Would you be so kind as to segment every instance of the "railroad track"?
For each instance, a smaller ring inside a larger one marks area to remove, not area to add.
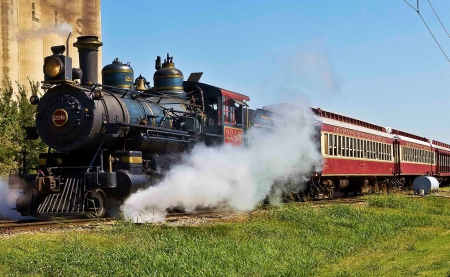
[[[175,222],[179,220],[183,220],[187,218],[201,218],[208,219],[221,218],[238,213],[237,211],[229,209],[221,208],[219,209],[215,209],[198,211],[191,213],[169,213],[166,217],[166,222]],[[338,203],[348,205],[364,204],[368,201],[359,197],[345,197],[347,198],[323,199],[315,201],[298,202],[294,202],[295,204],[302,205],[306,205],[310,204],[315,205],[327,205],[334,204]],[[279,207],[279,205],[265,204],[259,208],[249,212],[250,213],[257,211],[259,209],[267,209],[271,207]],[[282,204],[287,204],[286,202]]]
[[[91,228],[97,227],[105,223],[115,221],[115,218],[98,219],[92,218],[72,218],[70,219],[59,219],[42,221],[18,220],[8,220],[0,219],[0,234],[14,233],[18,231],[48,230],[73,226],[85,226]],[[226,217],[238,213],[234,210],[221,207],[222,208],[198,210],[190,213],[184,212],[171,212],[166,215],[165,221],[171,223],[175,223],[179,221],[194,219],[195,220],[200,219],[212,220]],[[353,205],[366,204],[367,200],[357,196],[355,197],[350,197],[329,199],[311,200],[303,202],[293,202],[297,205],[312,205],[316,206],[336,204]],[[262,205],[260,209],[268,209],[272,207],[277,207],[277,205],[267,204],[266,205]],[[448,196],[435,195],[435,197],[450,197]],[[415,196],[412,192],[410,195]],[[251,213],[259,209],[249,212]]]
[[[286,203],[282,203],[285,204],[294,203],[298,205],[326,205],[339,203],[340,204],[346,204],[350,205],[355,204],[363,204],[367,202],[368,201],[364,199],[359,196],[355,196],[355,197],[350,196],[350,197],[341,198],[325,199],[310,200],[304,201],[291,201]],[[268,205],[263,205],[268,207],[272,206],[276,206],[277,205],[266,204]]]
[[[114,218],[74,218],[72,219],[68,219],[38,220],[0,220],[0,234],[10,234],[25,231],[41,231],[71,227],[76,226],[82,226],[92,228],[98,227],[103,224],[112,222],[118,219]],[[207,210],[190,213],[171,213],[166,216],[166,222],[173,222],[187,218],[212,218],[216,217],[218,218],[226,214],[232,214],[234,211],[222,209],[216,210]]]
[[[316,201],[302,202],[303,203],[311,203],[315,205],[330,204],[338,203],[343,204],[362,204],[367,202],[368,201],[359,197],[345,197],[347,198],[343,198],[325,199]]]
[[[171,222],[175,221],[181,218],[192,218],[196,217],[211,218],[216,218],[235,213],[236,211],[229,209],[219,208],[221,209],[216,209],[197,211],[190,213],[183,212],[171,213],[167,214],[166,219],[166,221]]]
[[[84,218],[82,219],[62,219],[43,221],[34,221],[18,220],[12,221],[4,220],[0,220],[0,234],[14,233],[18,231],[30,231],[48,229],[62,228],[72,226],[81,226],[96,227],[107,222],[110,222],[116,219],[108,218],[101,219],[89,218]]]
[[[0,234],[8,234],[15,233],[19,231],[38,231],[47,230],[77,226],[83,226],[91,228],[94,228],[106,223],[116,220],[115,218],[103,218],[99,219],[93,218],[77,218],[61,219],[46,220],[42,221],[36,220],[35,221],[29,220],[4,220],[0,219]],[[174,223],[181,220],[185,220],[190,218],[207,219],[222,218],[226,216],[236,214],[235,210],[223,208],[219,208],[215,209],[210,209],[195,211],[190,213],[184,212],[172,212],[166,215],[166,222]],[[350,197],[346,198],[324,199],[316,201],[296,202],[296,204],[301,205],[309,204],[316,205],[323,205],[339,203],[351,205],[356,204],[362,204],[367,201],[363,199],[354,197]],[[274,205],[269,204],[262,206],[262,209],[266,209],[272,207],[277,207]]]

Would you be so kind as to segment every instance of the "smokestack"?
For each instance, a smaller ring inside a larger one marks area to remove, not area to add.
[[[81,36],[77,38],[77,42],[74,43],[73,46],[78,48],[79,56],[79,61],[80,67],[83,73],[81,81],[81,84],[87,84],[88,82],[97,83],[98,81],[97,77],[98,75],[98,48],[104,44],[99,41],[97,36]]]

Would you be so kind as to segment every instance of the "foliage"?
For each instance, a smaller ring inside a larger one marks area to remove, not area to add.
[[[332,204],[323,206],[291,204],[256,212],[245,221],[187,226],[174,226],[167,224],[143,224],[137,225],[127,221],[119,221],[115,225],[81,231],[77,228],[50,232],[28,233],[3,237],[0,241],[0,275],[11,276],[419,276],[448,276],[450,267],[450,202],[446,199],[431,197],[420,199],[403,196],[404,200],[398,202],[412,202],[406,209],[397,204],[392,207]],[[389,196],[378,196],[381,202],[384,198],[389,203],[393,201]],[[414,207],[414,212],[409,211],[409,207]]]
[[[2,144],[0,148],[0,175],[4,175],[9,174],[10,170],[21,167],[22,163],[22,156],[21,151],[28,151],[27,159],[28,163],[28,167],[36,167],[38,162],[38,154],[46,149],[45,144],[40,139],[34,140],[25,140],[26,133],[24,127],[35,126],[35,116],[36,106],[31,105],[28,99],[29,95],[28,91],[25,85],[17,84],[17,92],[14,91],[11,81],[6,77],[3,83],[4,89],[0,88],[0,140]],[[36,95],[40,95],[39,90],[39,83],[30,81],[31,94]]]

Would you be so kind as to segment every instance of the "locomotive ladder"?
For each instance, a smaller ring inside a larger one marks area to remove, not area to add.
[[[79,212],[83,212],[85,209],[85,199],[86,183],[86,179],[68,178],[60,184],[60,188],[63,187],[62,192],[58,193],[52,194],[47,195],[44,200],[37,208],[38,213],[60,213]]]

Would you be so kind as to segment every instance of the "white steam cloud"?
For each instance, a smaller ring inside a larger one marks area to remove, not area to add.
[[[164,221],[167,207],[182,206],[188,211],[192,211],[197,207],[212,207],[220,205],[226,205],[239,211],[251,210],[269,194],[275,181],[291,179],[303,179],[298,174],[299,170],[309,169],[311,165],[320,166],[322,160],[315,144],[311,138],[315,134],[313,121],[304,119],[305,105],[293,105],[285,104],[280,106],[285,111],[292,111],[285,117],[290,119],[284,122],[278,131],[270,130],[265,132],[253,130],[253,140],[248,148],[235,147],[228,145],[216,147],[207,147],[199,144],[165,175],[164,179],[155,186],[137,192],[129,197],[121,208],[124,214],[125,218],[140,222],[147,222]]]
[[[51,27],[35,30],[21,30],[18,35],[18,41],[21,42],[31,38],[31,39],[41,37],[48,34],[56,34],[62,37],[67,37],[69,33],[73,31],[72,25],[68,23],[64,22]]]
[[[335,68],[332,55],[327,50],[326,44],[323,41],[317,40],[295,48],[293,50],[275,54],[275,57],[271,57],[272,66],[267,66],[268,70],[273,69],[269,77],[265,78],[260,84],[262,85],[258,92],[258,102],[261,96],[269,103],[290,102],[290,100],[297,97],[299,91],[308,96],[311,102],[318,102],[323,103],[334,99],[339,96],[341,88],[342,78],[338,73]]]
[[[330,58],[328,56],[324,50],[320,51],[316,49],[309,51],[303,51],[293,57],[290,61],[290,68],[292,73],[292,77],[297,76],[302,76],[302,85],[312,91],[318,91],[327,95],[332,94],[340,90],[340,82]]]
[[[12,209],[15,208],[16,204],[16,200],[20,195],[20,191],[16,189],[10,190],[9,188],[8,190],[7,177],[3,176],[0,176],[0,219],[17,219],[21,218],[20,214],[16,211]]]

